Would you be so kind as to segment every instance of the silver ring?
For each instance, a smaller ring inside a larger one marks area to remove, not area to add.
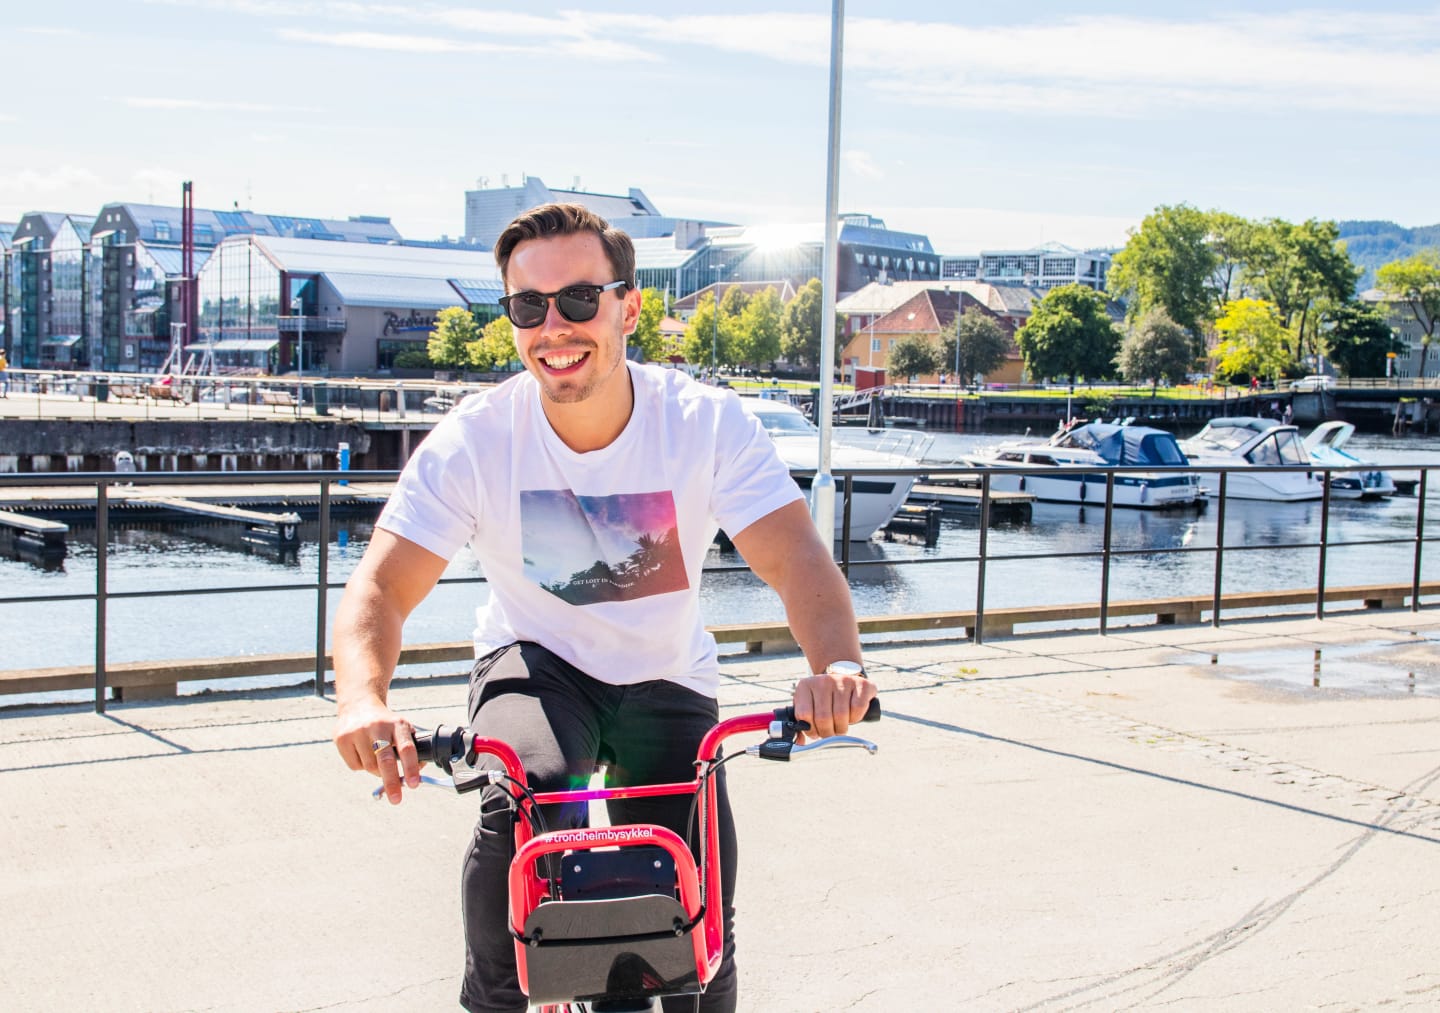
[[[392,744],[390,740],[384,739],[377,739],[372,741],[372,752],[378,754],[383,751],[391,748]]]

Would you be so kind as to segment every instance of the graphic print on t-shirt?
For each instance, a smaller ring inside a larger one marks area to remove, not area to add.
[[[669,491],[598,496],[577,496],[570,490],[523,490],[520,497],[523,559],[525,576],[567,603],[580,606],[603,602],[626,601],[689,588],[680,546],[674,499]]]

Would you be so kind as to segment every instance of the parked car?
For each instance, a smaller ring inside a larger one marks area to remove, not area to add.
[[[1292,382],[1291,391],[1329,391],[1335,389],[1335,377],[1328,375],[1309,375]]]

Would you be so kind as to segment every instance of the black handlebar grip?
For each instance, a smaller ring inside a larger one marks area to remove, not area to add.
[[[435,731],[416,727],[413,730],[413,737],[419,761],[424,762],[434,762],[434,755]]]
[[[772,713],[777,720],[796,723],[802,726],[801,730],[808,730],[808,723],[797,720],[793,706],[778,708]],[[879,721],[882,716],[881,704],[878,697],[871,700],[865,714],[862,718],[861,722],[872,722]]]
[[[433,762],[449,773],[453,773],[452,766],[453,762],[464,758],[468,747],[465,741],[465,729],[457,726],[439,725],[433,730],[414,728],[414,738],[418,759],[423,762]]]

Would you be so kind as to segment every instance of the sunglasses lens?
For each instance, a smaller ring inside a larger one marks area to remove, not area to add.
[[[543,295],[533,292],[522,292],[511,296],[507,303],[507,314],[514,325],[523,328],[529,328],[537,326],[543,322],[546,316],[548,300]]]
[[[585,322],[595,317],[598,307],[599,293],[594,286],[575,286],[562,290],[556,297],[557,307],[565,318],[573,322]]]

